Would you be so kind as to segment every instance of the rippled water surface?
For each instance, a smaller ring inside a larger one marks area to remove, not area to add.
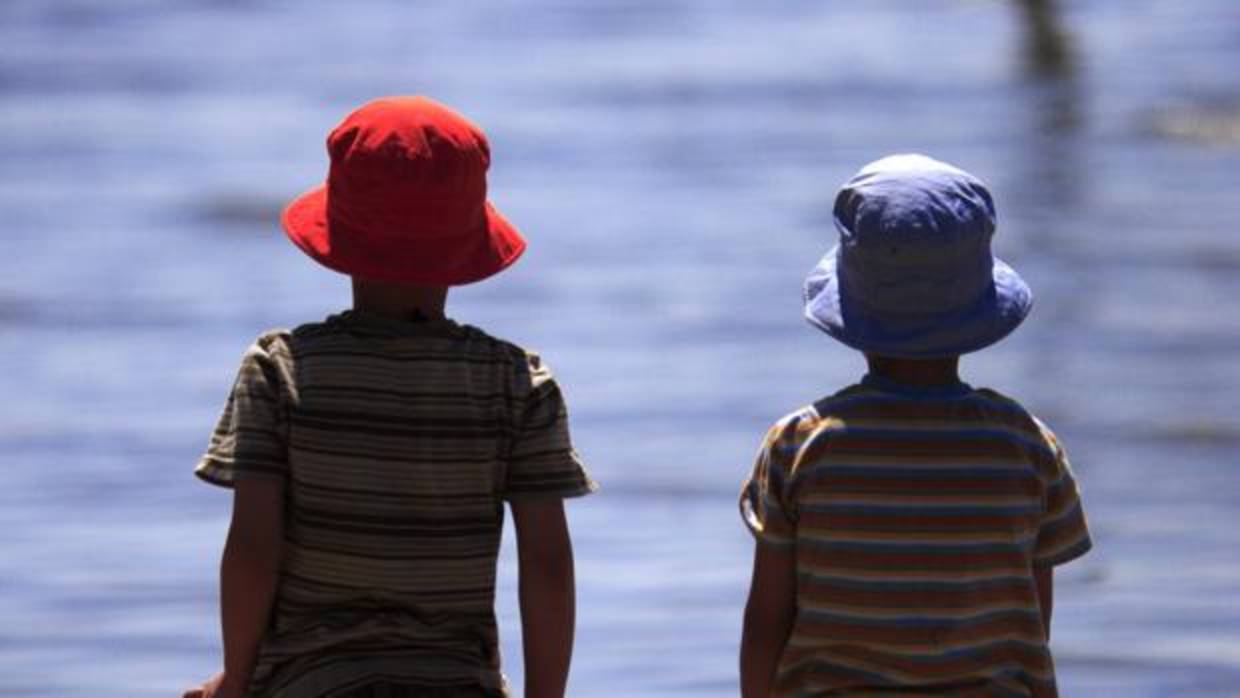
[[[1028,324],[1000,346],[965,361],[967,379],[1012,393],[1058,428],[1075,461],[1097,542],[1096,552],[1060,572],[1053,643],[1065,696],[1236,696],[1240,679],[1240,239],[1236,229],[1240,158],[1240,7],[1229,0],[1080,0],[1040,34],[1015,2],[878,0],[862,3],[605,0],[594,2],[233,2],[225,0],[8,0],[0,4],[0,388],[4,486],[0,498],[0,695],[7,697],[168,696],[218,663],[214,576],[230,498],[190,477],[244,347],[261,330],[316,318],[347,304],[346,281],[305,261],[277,229],[278,208],[324,175],[323,135],[352,106],[378,94],[430,93],[486,125],[494,150],[492,197],[532,240],[530,252],[509,274],[453,294],[452,315],[543,351],[567,388],[578,444],[605,491],[570,506],[579,570],[579,630],[572,696],[712,698],[734,694],[736,646],[751,545],[735,514],[733,497],[770,420],[858,376],[861,360],[800,321],[800,278],[830,243],[829,206],[835,187],[862,163],[892,151],[920,150],[967,167],[992,183],[1002,218],[996,247],[1034,286],[1039,303]],[[510,674],[520,676],[512,555],[503,561],[502,620]]]

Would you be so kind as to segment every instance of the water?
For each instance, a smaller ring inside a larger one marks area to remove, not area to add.
[[[751,544],[734,511],[735,491],[770,420],[858,376],[861,360],[802,324],[797,303],[801,277],[830,243],[829,207],[834,188],[860,164],[888,152],[917,149],[964,166],[990,181],[1000,206],[999,248],[1038,292],[1035,314],[1010,340],[965,362],[968,379],[1009,391],[1052,422],[1067,443],[1083,485],[1098,549],[1059,573],[1053,644],[1065,696],[1237,696],[1240,682],[1240,315],[1240,237],[1236,236],[1240,101],[1233,75],[1240,56],[1240,6],[1226,0],[1082,0],[1060,18],[1071,37],[1066,64],[1030,49],[1015,5],[975,1],[758,4],[712,0],[482,3],[9,0],[0,5],[0,203],[4,226],[0,274],[0,444],[7,484],[0,497],[0,694],[6,697],[169,696],[218,664],[214,576],[230,498],[190,477],[245,344],[262,329],[317,318],[347,303],[345,279],[314,267],[281,237],[275,216],[285,201],[324,175],[323,135],[351,107],[379,94],[427,93],[456,106],[488,128],[494,150],[492,197],[533,241],[525,260],[501,277],[453,294],[452,314],[544,352],[567,388],[576,439],[605,492],[569,505],[579,564],[579,629],[571,695],[714,697],[734,694],[736,647]],[[511,548],[502,565],[501,619],[510,675],[521,678]]]

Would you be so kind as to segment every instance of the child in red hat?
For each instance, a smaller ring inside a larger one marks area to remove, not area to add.
[[[535,354],[444,316],[448,287],[478,281],[505,269],[522,254],[526,242],[485,198],[489,147],[481,130],[447,107],[420,96],[377,99],[349,115],[327,138],[332,167],[326,183],[293,201],[282,220],[292,241],[321,264],[353,277],[353,308],[325,320],[263,334],[246,353],[230,397],[196,473],[202,480],[234,489],[233,515],[220,569],[225,669],[186,697],[282,696],[286,697],[505,696],[508,692],[500,667],[493,595],[505,500],[512,510],[518,550],[527,697],[563,697],[571,654],[575,607],[572,550],[561,499],[587,494],[596,488],[571,446],[564,399],[550,371]]]

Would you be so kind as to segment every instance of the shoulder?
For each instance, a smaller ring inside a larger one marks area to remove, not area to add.
[[[242,357],[238,374],[238,382],[251,386],[261,386],[270,391],[291,383],[292,353],[290,349],[290,331],[285,329],[273,329],[262,333],[247,347]]]
[[[812,406],[806,406],[797,409],[777,419],[768,430],[766,440],[768,445],[782,444],[786,445],[798,441],[798,436],[808,429],[813,427],[820,421]]]
[[[463,335],[475,351],[486,354],[496,360],[510,365],[513,377],[518,386],[533,390],[554,384],[554,376],[550,367],[540,352],[506,339],[495,336],[477,327],[470,325],[461,325]]]
[[[516,343],[494,335],[476,326],[465,324],[459,324],[460,339],[470,345],[473,351],[490,354],[498,358],[511,360],[515,364],[525,364],[527,355],[533,353]]]
[[[498,357],[509,358],[514,364],[524,368],[528,368],[542,362],[538,351],[524,347],[515,342],[491,334],[475,326],[464,324],[460,326],[463,338],[482,351],[490,352]]]
[[[1052,429],[1017,400],[995,390],[981,387],[975,391],[973,398],[981,408],[987,419],[1000,424],[1022,442],[1036,455],[1053,467],[1066,458],[1062,444]]]
[[[860,410],[867,410],[879,407],[886,401],[884,395],[859,383],[844,388],[830,395],[821,398],[802,410],[818,420],[837,420],[853,414]]]
[[[1018,430],[1030,438],[1042,441],[1047,434],[1053,436],[1045,424],[1017,400],[993,389],[987,388],[978,388],[971,394],[971,399],[981,412],[993,419],[1003,422],[1012,428]]]
[[[268,357],[272,357],[287,352],[297,329],[292,330],[285,328],[274,328],[261,333],[254,341],[248,350],[249,353],[253,353]]]
[[[842,429],[844,425],[844,417],[852,406],[865,391],[859,386],[853,385],[786,414],[776,421],[768,431],[766,440],[768,446],[779,446],[785,448],[795,448],[815,435]]]
[[[989,404],[994,409],[1004,411],[1027,420],[1032,420],[1032,416],[1026,408],[1017,400],[995,389],[983,387],[975,388],[971,397],[976,401]]]
[[[246,348],[242,357],[242,367],[260,367],[264,368],[275,365],[289,358],[290,331],[285,329],[271,329],[260,334]]]

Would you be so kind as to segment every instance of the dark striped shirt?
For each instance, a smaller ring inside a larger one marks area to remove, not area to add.
[[[294,330],[264,333],[244,356],[235,385],[196,475],[224,487],[246,477],[282,478],[286,485],[285,548],[272,625],[262,642],[253,696],[315,696],[376,681],[433,686],[476,685],[502,695],[494,604],[496,565],[503,518],[502,500],[524,497],[573,497],[596,488],[571,447],[564,399],[547,366],[534,354],[454,321],[401,322],[351,311]]]
[[[919,695],[1055,697],[1055,679],[1033,575],[1034,566],[1058,565],[1087,552],[1090,540],[1069,462],[1053,433],[1015,402],[995,392],[961,385],[940,391],[915,391],[867,377],[866,381],[783,418],[770,430],[739,502],[745,522],[762,543],[793,548],[798,576],[795,624],[780,661],[774,697]]]

